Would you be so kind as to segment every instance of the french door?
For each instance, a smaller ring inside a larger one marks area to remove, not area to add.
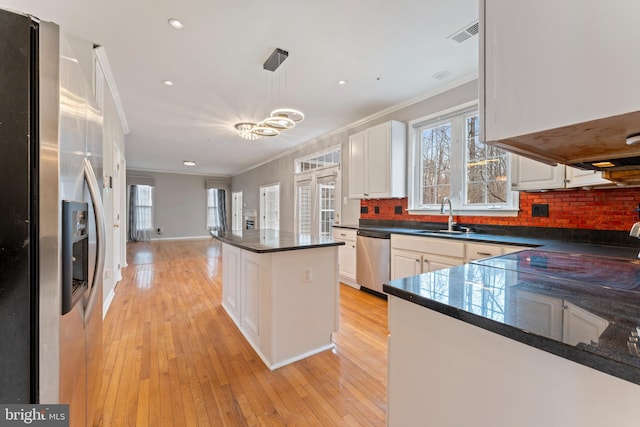
[[[340,199],[340,177],[338,168],[331,168],[320,171],[300,174],[296,178],[296,233],[323,236],[331,236],[333,225],[339,217]]]

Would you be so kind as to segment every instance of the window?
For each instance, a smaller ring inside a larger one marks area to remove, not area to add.
[[[130,241],[150,241],[153,228],[153,186],[149,185],[135,184],[129,186],[129,217],[128,232]]]
[[[320,236],[331,236],[333,226],[339,218],[340,182],[340,168],[341,150],[339,146],[330,148],[326,151],[315,153],[295,161],[295,203],[296,209],[295,213],[296,233]]]
[[[295,172],[298,173],[305,172],[329,167],[340,166],[341,151],[340,147],[331,147],[328,151],[316,153],[310,155],[296,160],[295,163]]]
[[[412,131],[412,141],[410,149],[410,170],[415,172],[409,175],[410,190],[409,195],[409,210],[413,213],[424,213],[431,210],[439,210],[443,199],[447,197],[452,200],[453,209],[468,214],[495,215],[516,215],[518,207],[518,193],[510,191],[508,180],[510,165],[510,155],[501,149],[485,144],[479,140],[479,118],[476,106],[467,106],[439,114],[435,117],[419,119],[410,123]]]
[[[211,189],[207,189],[207,229],[225,231],[226,229],[226,193],[224,189],[209,188]]]
[[[260,201],[260,210],[261,214],[260,229],[270,229],[279,230],[279,188],[279,184],[273,184],[275,185],[263,186],[260,187],[260,192],[261,196]]]

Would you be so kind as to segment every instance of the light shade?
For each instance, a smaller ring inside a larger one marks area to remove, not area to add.
[[[242,122],[234,125],[234,129],[235,128],[239,136],[245,139],[250,140],[254,140],[258,139],[261,135],[251,132],[258,126],[254,123],[248,122]]]
[[[270,127],[278,130],[279,131],[287,130],[295,127],[295,122],[287,117],[281,116],[276,117],[272,116],[264,120],[261,124],[264,124],[264,126]]]
[[[277,136],[281,133],[278,130],[272,127],[266,126],[264,122],[262,122],[257,124],[257,126],[253,128],[251,132],[256,135],[259,136],[265,136],[270,137]]]
[[[273,110],[270,115],[273,117],[282,118],[286,118],[291,120],[296,123],[302,121],[305,116],[301,111],[293,109],[287,108],[278,108],[280,109]]]

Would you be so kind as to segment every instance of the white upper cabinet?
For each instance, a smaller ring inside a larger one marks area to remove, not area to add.
[[[634,0],[586,1],[582,0],[481,0],[481,52],[480,59],[481,137],[486,141],[508,140],[510,148],[525,144],[523,152],[539,154],[538,158],[554,159],[564,163],[573,163],[559,160],[611,154],[616,150],[630,152],[621,135],[640,131],[637,118],[640,110],[640,85],[638,81],[640,61],[637,27],[640,14],[640,1]],[[556,129],[551,137],[517,138],[514,137]],[[613,116],[627,117],[623,120],[591,123],[585,123]]]
[[[510,189],[518,191],[529,191],[571,188],[589,187],[607,185],[614,185],[611,181],[604,179],[601,172],[587,170],[583,170],[563,165],[552,166],[520,156],[512,155],[511,172],[512,181]]]
[[[514,155],[512,158],[511,170],[512,180],[511,186],[512,190],[523,191],[558,189],[565,187],[565,165],[552,166],[520,156]]]
[[[406,197],[406,153],[407,141],[405,124],[397,121],[390,121],[370,128],[350,136],[349,141],[349,197],[364,199],[402,197]]]
[[[602,172],[590,170],[584,170],[568,166],[566,166],[565,177],[566,187],[568,188],[597,186],[604,185],[613,185],[614,183],[602,177]]]

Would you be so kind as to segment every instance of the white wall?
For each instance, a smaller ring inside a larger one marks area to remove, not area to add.
[[[223,180],[228,180],[228,178],[210,177],[199,175],[191,175],[145,171],[127,170],[127,183],[136,177],[152,178],[154,181],[154,229],[162,228],[162,233],[158,234],[157,232],[152,235],[152,239],[172,239],[211,236],[206,226],[206,194],[205,183],[208,179]],[[227,191],[227,222],[230,227],[230,191]]]
[[[342,132],[303,145],[299,150],[276,159],[268,163],[232,177],[232,191],[243,191],[243,200],[246,208],[259,210],[259,189],[261,185],[279,182],[280,186],[281,217],[280,230],[294,232],[294,185],[293,176],[295,159],[304,155],[338,144],[342,146],[342,166],[341,173],[343,202],[342,207],[342,224],[357,224],[360,216],[360,204],[358,199],[348,199],[344,204],[344,197],[348,195],[349,168],[348,159],[348,139],[350,135],[382,122],[393,120],[405,122],[432,114],[463,103],[478,99],[478,84],[477,79],[395,111],[367,121]]]

